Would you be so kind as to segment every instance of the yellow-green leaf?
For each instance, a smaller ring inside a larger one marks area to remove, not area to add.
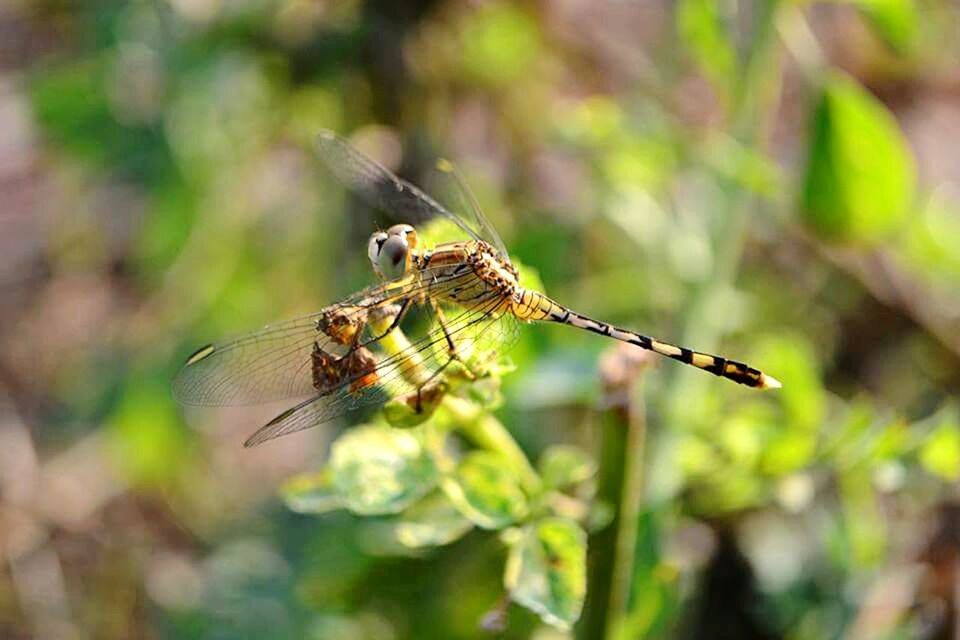
[[[902,54],[908,54],[914,49],[919,33],[918,15],[915,0],[856,0],[856,4],[880,37],[896,52]]]
[[[837,74],[827,80],[813,113],[811,142],[800,210],[805,222],[818,234],[827,239],[850,242],[869,242],[885,237],[901,229],[914,199],[916,172],[913,157],[893,116],[877,99],[849,77]]]
[[[465,72],[479,82],[492,85],[502,85],[521,77],[536,61],[541,48],[541,38],[537,22],[520,8],[509,3],[493,3],[485,5],[480,11],[471,12],[462,34],[462,62]]]
[[[920,453],[920,461],[927,470],[948,481],[954,481],[960,478],[960,426],[952,421],[947,421],[933,431],[922,447]]]
[[[563,518],[546,518],[524,528],[522,533],[512,545],[506,567],[504,582],[512,600],[535,612],[547,623],[562,629],[569,629],[580,616],[586,590],[586,533],[575,521]]]
[[[413,548],[446,545],[460,538],[473,527],[473,523],[462,515],[443,493],[435,492],[414,505],[403,513],[395,527],[395,535],[398,541],[405,546]]]
[[[343,503],[340,497],[336,492],[332,482],[332,476],[328,469],[317,473],[307,473],[296,476],[287,481],[281,490],[281,496],[288,508],[298,513],[308,513],[315,514],[329,512],[343,507]]]
[[[394,429],[383,426],[363,426],[350,430],[332,444],[330,466],[334,485],[346,508],[357,514],[370,515],[397,513],[417,501],[436,485],[436,474],[434,464],[411,431]]]
[[[681,0],[677,6],[677,18],[678,30],[685,46],[690,51],[697,63],[718,89],[729,94],[735,77],[736,63],[736,54],[727,28],[719,11],[720,5],[716,0]]]
[[[594,475],[596,471],[596,465],[593,459],[582,450],[576,447],[565,445],[555,445],[548,448],[542,455],[539,461],[539,470],[545,487],[553,489],[562,488],[585,481]]]
[[[474,451],[465,457],[451,476],[443,480],[442,487],[447,496],[460,512],[478,526],[487,529],[500,529],[516,522],[528,514],[527,500],[509,461],[500,455],[489,451]]]

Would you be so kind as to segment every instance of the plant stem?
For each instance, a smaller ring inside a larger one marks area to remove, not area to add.
[[[445,395],[441,404],[449,411],[464,435],[481,448],[497,452],[504,456],[519,475],[521,486],[530,494],[538,492],[541,487],[541,479],[520,447],[503,424],[494,416],[476,403],[450,395]],[[396,327],[381,339],[381,346],[389,355],[405,354],[400,363],[401,374],[414,386],[421,387],[432,378],[422,358],[415,350],[401,329]],[[390,326],[393,318],[389,316],[371,319],[371,325],[377,332],[385,332]]]
[[[618,532],[622,518],[621,507],[621,495],[624,484],[629,423],[627,412],[622,406],[605,411],[602,415],[600,450],[598,472],[597,502],[609,504],[614,509],[613,519],[607,527],[591,533],[588,543],[588,589],[581,621],[577,628],[577,639],[582,640],[600,639],[606,637],[608,621],[612,617],[608,612],[612,597],[614,569],[617,560]]]
[[[629,607],[633,578],[636,540],[643,498],[646,422],[642,404],[637,403],[639,387],[636,382],[643,366],[607,368],[601,363],[601,375],[605,380],[609,407],[603,414],[597,500],[612,505],[615,517],[609,526],[592,534],[589,542],[590,558],[588,569],[589,588],[582,622],[578,627],[578,638],[589,639],[609,637],[621,625]],[[620,376],[610,374],[619,370]]]
[[[613,571],[606,621],[606,637],[616,633],[629,609],[634,569],[639,521],[643,500],[646,433],[646,418],[639,388],[635,393],[636,399],[627,410],[627,429],[624,465]]]
[[[494,416],[475,403],[448,394],[441,405],[451,413],[464,436],[479,447],[502,454],[518,474],[523,489],[528,493],[537,493],[541,487],[540,478],[521,448],[503,424]]]

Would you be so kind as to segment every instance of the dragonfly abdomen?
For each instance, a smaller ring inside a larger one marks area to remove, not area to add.
[[[750,387],[759,388],[778,388],[782,385],[774,378],[744,363],[663,342],[651,337],[595,320],[566,308],[542,294],[525,290],[518,295],[514,303],[514,312],[519,318],[530,321],[547,321],[565,324],[635,345],[642,348],[709,372],[719,376]]]

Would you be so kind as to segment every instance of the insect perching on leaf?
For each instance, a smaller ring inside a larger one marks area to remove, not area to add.
[[[368,245],[368,260],[381,282],[313,315],[269,326],[227,343],[204,346],[191,355],[173,383],[175,396],[183,403],[215,406],[260,402],[306,396],[302,401],[270,421],[244,443],[251,446],[328,421],[361,406],[410,395],[419,401],[453,363],[464,364],[466,347],[495,359],[516,338],[518,322],[551,322],[564,324],[620,340],[750,387],[762,389],[781,387],[777,379],[741,362],[680,347],[587,317],[521,285],[503,243],[481,211],[464,180],[449,161],[441,161],[436,168],[447,176],[460,197],[456,212],[446,208],[412,184],[402,180],[333,133],[325,130],[317,139],[318,154],[335,177],[368,204],[414,222],[438,217],[452,222],[467,238],[430,247],[421,246],[416,230],[406,223],[373,234]],[[400,345],[398,328],[415,309],[429,318],[426,327]]]

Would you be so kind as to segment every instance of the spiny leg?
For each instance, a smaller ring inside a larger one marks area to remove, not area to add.
[[[415,411],[418,415],[422,410],[422,391],[426,388],[453,362],[455,358],[452,356],[446,360],[446,362],[435,370],[430,375],[425,381],[417,387]]]
[[[436,315],[437,322],[443,331],[448,347],[450,358],[443,366],[441,370],[447,366],[454,360],[460,362],[468,379],[472,381],[476,379],[476,374],[468,367],[466,363],[459,355],[456,344],[448,328],[444,314],[438,302],[434,299],[430,298],[430,304],[433,311]]]
[[[366,347],[381,340],[388,335],[399,326],[409,308],[412,299],[408,298],[403,300],[399,309],[388,327],[378,335],[362,342],[359,342],[360,331],[358,331],[353,344],[350,349],[351,352],[357,348],[361,348]]]

